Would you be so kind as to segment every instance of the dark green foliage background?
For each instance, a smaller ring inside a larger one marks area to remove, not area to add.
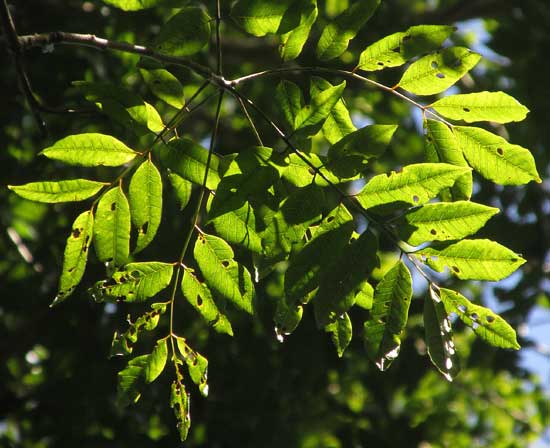
[[[520,353],[495,349],[456,329],[463,370],[455,383],[449,383],[432,368],[422,346],[422,300],[412,300],[408,332],[399,358],[387,372],[381,373],[368,361],[360,338],[355,338],[342,359],[338,359],[327,334],[317,331],[311,310],[306,311],[300,327],[280,345],[273,332],[274,297],[282,286],[268,281],[259,291],[259,321],[234,313],[234,339],[208,331],[188,304],[180,302],[174,327],[209,359],[210,396],[205,400],[190,386],[193,425],[186,447],[283,447],[420,446],[454,446],[524,447],[539,436],[549,419],[548,401],[533,378],[518,365]],[[113,332],[123,327],[126,314],[138,315],[139,306],[95,304],[82,287],[64,304],[51,310],[48,306],[55,294],[67,229],[80,209],[73,205],[53,206],[25,202],[4,189],[0,191],[0,335],[0,445],[11,447],[146,447],[179,445],[172,410],[168,407],[170,379],[166,373],[146,390],[137,406],[121,409],[115,405],[116,373],[125,366],[123,359],[107,359]],[[545,55],[550,45],[550,6],[544,0],[463,2],[440,0],[435,10],[429,12],[424,1],[387,0],[351,44],[352,59],[373,40],[418,23],[452,23],[481,17],[491,31],[490,47],[512,61],[509,65],[487,64],[485,73],[474,75],[475,91],[503,89],[532,109],[527,121],[507,126],[511,141],[531,149],[545,183],[503,188],[482,180],[475,202],[498,205],[503,212],[491,220],[481,236],[501,242],[527,259],[519,283],[511,289],[496,288],[497,298],[514,305],[502,315],[517,329],[534,306],[548,307],[550,224],[549,204],[550,104],[550,61]],[[36,179],[77,177],[77,170],[34,157],[38,150],[71,133],[102,131],[137,144],[139,138],[126,134],[103,117],[45,115],[49,136],[41,137],[16,87],[16,75],[4,46],[0,54],[0,175],[4,184],[21,184]],[[85,104],[71,85],[71,81],[91,78],[124,84],[153,101],[133,69],[136,57],[65,45],[46,55],[35,49],[27,57],[28,70],[39,98],[52,107]],[[91,12],[84,12],[82,1],[41,0],[15,3],[14,16],[20,34],[58,30],[91,33],[121,41],[150,42],[157,26],[167,20],[168,8],[129,13],[108,9],[96,0]],[[379,171],[422,160],[422,139],[415,132],[408,107],[393,98],[350,82],[345,93],[350,107],[370,114],[378,124],[401,123],[390,150],[380,162]],[[274,39],[245,39],[232,27],[224,26],[224,68],[233,77],[280,64]],[[184,235],[180,226],[190,218],[167,206],[156,242],[144,252],[151,259],[173,259]],[[241,114],[224,109],[217,152],[225,154],[255,143]],[[188,122],[187,128],[198,141],[208,137],[214,102]],[[246,87],[260,106],[271,112],[274,80],[263,80]],[[23,260],[5,230],[16,228],[34,256],[34,265]],[[99,265],[90,263],[82,284],[87,287],[102,276]],[[317,65],[311,42],[299,61],[304,65]],[[33,366],[25,356],[32,350],[45,355]],[[388,86],[397,81],[398,72],[379,75]],[[263,128],[268,144],[276,144],[271,130]],[[470,289],[480,297],[482,286],[473,283]],[[530,340],[519,338],[524,350],[529,350]],[[294,81],[306,87],[306,77],[296,77]],[[145,347],[152,348],[154,341],[143,338]],[[319,1],[322,25],[325,2]],[[102,169],[96,178],[106,178],[108,171]],[[190,78],[183,70],[180,79]],[[536,219],[523,219],[533,213]]]

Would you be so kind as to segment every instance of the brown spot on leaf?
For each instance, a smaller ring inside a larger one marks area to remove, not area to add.
[[[437,73],[436,76],[437,78],[441,79],[445,78],[445,75],[442,73]]]
[[[115,211],[116,209],[116,204],[117,203],[113,202],[110,207],[111,211]]]
[[[226,268],[229,266],[229,261],[227,260],[223,260],[221,264]]]
[[[495,317],[491,315],[487,315],[489,316],[486,316],[487,323],[491,324],[492,323],[495,321]]]
[[[79,238],[83,229],[81,228],[75,228],[74,230],[73,228],[72,234],[73,238]]]
[[[431,229],[430,232],[432,235],[436,235],[437,233],[438,232],[434,229]]]
[[[498,147],[496,151],[501,157],[504,153],[503,149],[499,147],[499,149]]]
[[[460,271],[460,269],[456,266],[451,266],[451,268],[455,273],[459,273]]]
[[[201,296],[199,295],[198,294],[196,300],[198,307],[202,306],[203,302],[203,300]]]
[[[466,112],[470,112],[470,109],[466,107],[463,107],[463,111]]]

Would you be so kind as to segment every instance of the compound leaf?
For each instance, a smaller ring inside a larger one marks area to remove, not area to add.
[[[82,134],[72,135],[61,139],[39,153],[50,159],[61,161],[72,165],[91,166],[120,166],[134,159],[138,154],[114,137],[107,135],[96,133],[86,133]]]
[[[384,276],[375,288],[373,306],[370,312],[370,317],[364,324],[366,350],[368,355],[381,371],[386,370],[399,353],[401,341],[401,335],[406,325],[412,294],[412,279],[409,271],[403,262],[399,261]]]
[[[472,328],[475,334],[491,345],[498,347],[519,350],[520,346],[517,341],[514,329],[503,319],[489,309],[478,305],[473,304],[465,297],[458,292],[443,288],[440,288],[440,297],[448,313],[456,313],[461,320],[467,325]]]
[[[423,57],[409,66],[398,83],[398,87],[417,95],[430,95],[440,93],[453,85],[478,63],[481,58],[479,54],[475,53],[464,47],[449,47]]]
[[[525,263],[524,259],[509,249],[496,242],[485,239],[463,240],[453,244],[447,244],[437,248],[433,247],[428,247],[415,252],[415,256],[440,273],[447,267],[457,277],[465,280],[469,279],[498,281],[508,276]]]
[[[445,117],[455,120],[462,120],[469,123],[480,121],[490,121],[500,123],[507,123],[513,121],[522,121],[526,116],[529,111],[528,109],[511,96],[503,92],[484,92],[451,95],[440,99],[431,105],[432,108]]]

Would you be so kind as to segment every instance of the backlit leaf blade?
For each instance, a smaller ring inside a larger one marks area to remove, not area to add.
[[[386,273],[375,289],[373,306],[370,312],[370,317],[364,324],[365,347],[368,355],[381,371],[386,370],[399,353],[402,333],[406,325],[412,294],[412,279],[409,271],[401,260]]]
[[[302,51],[303,47],[309,36],[311,29],[317,18],[318,13],[317,6],[317,0],[305,0],[303,1],[295,2],[291,7],[288,12],[299,16],[299,25],[290,31],[281,35],[281,43],[279,47],[279,53],[284,61],[294,60]]]
[[[325,120],[322,128],[323,134],[328,141],[332,144],[337,142],[347,135],[355,131],[356,129],[351,119],[350,114],[342,98],[340,98],[333,107]],[[314,97],[318,95],[323,91],[333,87],[333,85],[321,77],[311,77],[311,96]]]
[[[208,390],[207,380],[208,370],[208,360],[198,352],[194,350],[186,343],[184,338],[178,337],[176,339],[178,349],[186,363],[188,368],[189,375],[191,379],[199,388],[199,390],[203,396],[208,396]]]
[[[167,341],[166,339],[161,339],[157,341],[157,342],[152,352],[149,356],[148,361],[144,369],[144,377],[146,382],[149,383],[153,382],[162,372],[166,364],[168,352]]]
[[[338,357],[342,357],[345,350],[351,341],[352,337],[352,324],[348,314],[344,312],[343,314],[325,327],[325,331],[331,333],[331,338],[335,346],[337,351]]]
[[[13,191],[19,196],[32,201],[47,203],[56,203],[80,201],[90,198],[100,191],[108,183],[93,181],[85,179],[72,179],[74,180],[51,181],[33,182],[17,186],[9,185],[8,188]]]
[[[281,23],[285,14],[293,0],[239,0],[233,6],[231,12],[232,19],[243,29],[247,32],[255,36],[260,37],[271,34],[291,31],[288,29],[281,29]]]
[[[443,202],[431,204],[426,204],[419,208],[408,212],[396,222],[398,234],[400,238],[415,246],[428,241],[435,241],[458,240],[474,233],[485,225],[488,220],[499,211],[499,209],[468,201],[457,201],[449,203]]]
[[[522,121],[526,116],[529,111],[528,109],[511,96],[503,92],[484,92],[451,95],[440,99],[430,106],[437,112],[446,117],[455,120],[462,120],[469,123],[480,121],[490,121],[500,123],[506,123],[514,121]]]
[[[52,304],[56,305],[69,297],[80,282],[84,273],[87,261],[88,251],[92,241],[94,221],[94,217],[91,211],[85,211],[76,218],[72,226],[71,232],[67,240],[64,253],[62,273],[60,278],[58,292]]]
[[[510,144],[503,138],[481,128],[471,127],[455,126],[453,130],[464,154],[469,164],[484,177],[502,185],[521,185],[533,180],[539,183],[542,181],[537,171],[534,159],[529,150],[518,145]]]
[[[203,318],[207,324],[213,327],[215,331],[233,336],[233,332],[231,324],[227,317],[221,311],[215,302],[211,292],[206,284],[199,281],[190,269],[186,269],[184,273],[181,285],[182,292],[188,301]]]
[[[341,55],[347,49],[350,40],[354,38],[363,25],[369,20],[380,3],[380,0],[361,0],[353,3],[350,7],[337,17],[324,28],[317,45],[316,52],[317,58],[323,61],[333,59]]]
[[[129,255],[130,227],[130,211],[128,201],[121,187],[115,187],[105,193],[99,202],[97,207],[96,218],[94,229],[94,244],[97,256],[100,261],[111,263],[116,266],[120,266],[126,262]]]
[[[179,138],[160,146],[159,151],[160,157],[162,164],[181,177],[198,185],[202,185],[208,158],[208,150],[191,140],[186,138]],[[208,189],[215,190],[220,180],[219,169],[220,156],[212,154],[206,185]]]
[[[431,120],[429,119],[425,121],[426,135],[426,144],[427,160],[430,162],[442,162],[464,167],[468,166],[456,136],[452,129],[444,123],[438,120]],[[446,200],[467,200],[471,198],[473,185],[472,173],[471,171],[460,176],[449,190],[449,192],[443,191],[441,196]]]
[[[139,64],[140,72],[147,86],[155,96],[171,106],[180,110],[184,105],[184,88],[178,79],[172,73],[165,69],[159,64],[150,63],[148,59],[142,59]]]
[[[186,7],[179,10],[179,12],[170,18],[167,23],[163,25],[154,43],[155,50],[161,53],[173,56],[189,56],[198,52],[208,43],[210,35],[210,18],[202,8],[196,7]]]
[[[143,377],[144,371],[149,361],[150,355],[142,355],[129,360],[127,367],[118,373],[117,394],[117,402],[122,406],[126,406],[137,402],[141,395],[139,389],[143,384]]]
[[[149,159],[141,164],[132,176],[129,187],[129,201],[132,223],[138,230],[136,247],[134,252],[138,252],[145,248],[153,239],[160,224],[162,213],[162,180],[159,172],[153,163]]]
[[[138,154],[123,143],[111,136],[97,133],[87,133],[68,136],[58,141],[39,153],[50,159],[61,161],[71,165],[92,166],[120,166],[134,159]]]
[[[446,39],[453,33],[454,27],[442,25],[419,25],[411,27],[404,32],[398,32],[385,37],[374,43],[365,49],[361,54],[356,69],[367,71],[374,71],[381,70],[388,67],[396,67],[405,64],[410,58],[436,49],[441,46]]]
[[[327,88],[311,99],[311,104],[305,106],[300,110],[296,116],[294,126],[295,129],[299,129],[317,125],[327,118],[333,108],[340,99],[346,85],[345,81],[341,82],[343,83]]]
[[[469,168],[440,163],[422,163],[405,166],[400,173],[381,174],[373,177],[359,193],[356,197],[359,203],[366,209],[376,206],[393,203],[409,205],[421,205],[437,195],[444,188],[452,186],[458,177],[468,172]]]
[[[292,333],[298,327],[303,315],[303,306],[299,305],[293,306],[289,306],[283,296],[277,303],[274,319],[276,326],[275,331],[279,337],[283,337]]]
[[[229,245],[222,239],[213,235],[203,234],[199,234],[194,247],[194,255],[201,272],[211,289],[216,293],[225,298],[242,311],[252,314],[254,305],[255,293],[251,279],[250,274],[245,267],[238,263],[233,258],[233,251]]]
[[[305,187],[311,184],[312,182],[319,186],[328,186],[329,182],[333,184],[337,184],[349,179],[342,179],[338,177],[329,169],[325,166],[326,164],[321,157],[313,153],[302,153],[301,157],[297,153],[292,153],[285,158],[286,165],[282,168],[281,177],[297,187]]]
[[[170,405],[174,412],[177,422],[177,427],[180,439],[182,442],[186,440],[191,425],[190,410],[190,399],[189,395],[186,391],[185,386],[182,380],[184,378],[179,378],[171,383]]]
[[[294,129],[294,125],[297,115],[304,105],[304,98],[301,89],[294,83],[283,79],[277,86],[275,93],[275,97],[287,123]]]
[[[456,355],[456,351],[452,336],[452,330],[451,323],[444,305],[438,295],[433,288],[430,288],[430,296],[424,299],[424,305],[423,318],[424,322],[425,338],[428,354],[433,364],[444,376],[448,381],[452,381],[456,376],[460,370],[459,359]]]
[[[426,247],[413,254],[439,273],[447,267],[457,277],[464,280],[472,279],[497,281],[507,277],[527,261],[509,249],[494,241],[483,239],[474,239],[472,240],[463,240],[453,244],[439,245],[442,247]]]
[[[96,301],[109,300],[113,300],[131,302],[141,302],[157,294],[169,285],[173,274],[173,264],[158,262],[137,262],[128,264],[113,273],[111,280],[98,282],[93,289],[92,293]]]
[[[169,171],[168,174],[168,178],[176,194],[176,196],[180,204],[180,209],[182,210],[186,207],[189,202],[191,198],[192,188],[192,183],[178,175]]]
[[[463,47],[449,47],[423,57],[409,66],[398,83],[398,87],[417,95],[430,95],[443,92],[454,84],[479,62],[481,56]]]
[[[520,346],[517,341],[514,329],[503,319],[489,309],[478,305],[473,304],[465,297],[458,292],[443,288],[440,288],[440,297],[448,313],[456,313],[461,320],[467,325],[472,328],[475,334],[491,345],[498,347],[519,350]]]
[[[116,7],[125,11],[135,11],[150,8],[156,6],[161,0],[104,0],[105,3],[112,5]]]

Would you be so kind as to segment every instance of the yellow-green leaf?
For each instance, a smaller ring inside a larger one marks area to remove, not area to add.
[[[55,203],[81,201],[90,198],[102,189],[107,183],[88,180],[86,179],[75,179],[71,180],[34,182],[18,186],[9,185],[8,188],[20,196],[26,199],[38,202],[49,203]]]
[[[146,382],[149,383],[153,382],[163,371],[166,363],[168,353],[167,340],[165,339],[161,339],[157,341],[157,342],[152,352],[149,356],[148,361],[144,369],[144,377]]]

